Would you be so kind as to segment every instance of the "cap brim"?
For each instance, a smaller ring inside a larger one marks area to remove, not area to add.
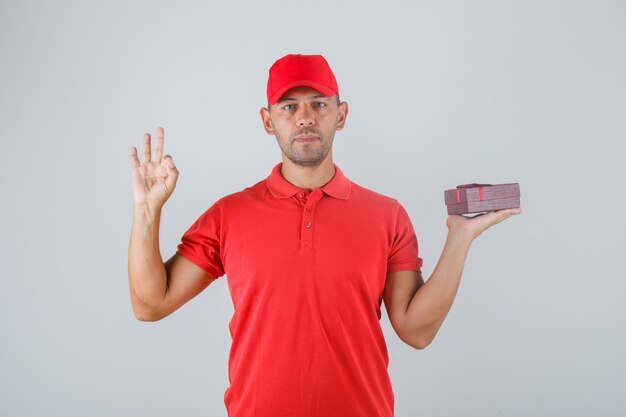
[[[334,96],[337,93],[327,86],[321,84],[314,81],[306,80],[301,80],[297,81],[294,81],[283,86],[279,89],[274,92],[269,98],[269,103],[273,105],[277,103],[284,93],[293,88],[303,86],[314,88],[320,92],[324,95],[328,97]]]

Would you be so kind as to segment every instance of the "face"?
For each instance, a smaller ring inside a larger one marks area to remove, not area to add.
[[[336,131],[343,129],[348,110],[347,103],[343,102],[338,105],[336,96],[327,97],[311,87],[297,87],[287,91],[276,104],[272,105],[270,109],[262,108],[261,115],[266,132],[275,136],[284,156],[297,165],[304,166],[318,166],[329,156]]]

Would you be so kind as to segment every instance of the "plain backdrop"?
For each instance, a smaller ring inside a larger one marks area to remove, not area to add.
[[[0,416],[223,416],[230,337],[227,324],[233,312],[226,276],[161,322],[145,323],[134,319],[129,298],[127,259],[132,213],[130,146],[140,147],[143,133],[165,127],[165,153],[172,155],[180,171],[178,186],[163,210],[160,245],[164,260],[172,256],[184,231],[218,198],[263,180],[281,157],[275,138],[264,133],[258,109],[265,104],[266,72],[276,59],[288,53],[324,54],[336,73],[342,98],[351,106],[345,130],[335,135],[334,160],[353,182],[398,199],[408,211],[416,231],[426,279],[436,266],[447,232],[443,191],[464,183],[520,182],[523,212],[480,235],[471,248],[455,304],[434,342],[421,352],[406,345],[394,334],[385,311],[381,321],[388,346],[396,416],[623,416],[626,409],[625,260],[626,3],[619,1],[318,1],[314,2],[252,1],[0,1],[0,155],[1,159]]]

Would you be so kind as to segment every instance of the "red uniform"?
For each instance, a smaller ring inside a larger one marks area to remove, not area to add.
[[[277,164],[267,179],[241,191],[221,198],[198,218],[182,237],[176,252],[200,266],[216,279],[225,274],[235,310],[229,325],[232,340],[228,368],[230,386],[225,391],[224,399],[229,417],[393,417],[394,396],[388,372],[388,353],[380,323],[382,298],[387,273],[400,270],[420,270],[422,264],[414,231],[407,213],[397,200],[379,194],[351,182],[335,164],[336,174],[327,185],[310,191],[296,187],[285,180]]]

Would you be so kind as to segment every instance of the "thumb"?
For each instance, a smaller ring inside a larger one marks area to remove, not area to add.
[[[179,172],[171,156],[167,155],[164,159],[167,167],[168,174],[165,180],[168,189],[173,191],[177,181],[179,174]]]

